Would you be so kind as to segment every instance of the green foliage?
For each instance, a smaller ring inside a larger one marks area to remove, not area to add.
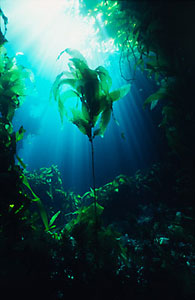
[[[112,84],[112,80],[108,72],[104,67],[100,66],[94,70],[90,69],[85,59],[79,51],[68,48],[61,53],[59,57],[65,52],[69,54],[71,57],[68,64],[70,72],[63,72],[57,76],[52,88],[51,97],[53,93],[54,98],[58,104],[58,108],[62,122],[65,115],[73,124],[75,124],[82,133],[88,136],[90,140],[97,135],[103,136],[109,123],[113,106],[113,102],[118,100],[125,96],[129,92],[130,88],[129,84],[122,87],[117,90],[110,92],[110,89]],[[99,121],[98,128],[94,131],[94,135],[92,137],[92,129],[96,126]],[[70,89],[62,89],[69,85]],[[71,103],[67,103],[69,99]],[[78,109],[79,103],[80,107]]]
[[[49,227],[50,231],[51,229],[56,227],[57,226],[53,225],[55,221],[61,212],[62,211],[59,211],[55,213],[52,217],[49,222]]]
[[[22,177],[22,181],[23,183],[28,189],[31,193],[34,198],[30,201],[36,202],[38,206],[41,218],[45,227],[46,232],[47,231],[51,231],[54,228],[57,226],[53,225],[55,221],[59,215],[61,211],[56,212],[51,218],[49,222],[47,212],[43,203],[39,197],[35,194],[30,185],[26,176],[24,174],[20,177]]]
[[[32,73],[17,63],[16,57],[8,57],[6,49],[3,45],[6,41],[5,36],[7,29],[8,20],[0,8],[0,17],[4,24],[4,33],[0,32],[0,116],[0,182],[1,198],[0,217],[1,221],[0,232],[4,234],[12,235],[12,232],[15,240],[28,225],[27,224],[26,213],[30,203],[30,200],[24,190],[24,186],[22,180],[22,170],[19,166],[15,164],[15,154],[22,167],[26,167],[22,161],[16,154],[16,144],[23,138],[25,130],[22,125],[16,133],[13,130],[12,120],[16,109],[21,105],[27,90],[26,85],[28,80],[33,81]]]
[[[16,133],[16,142],[17,142],[23,139],[24,135],[24,134],[26,131],[23,127],[22,125],[20,128]]]
[[[144,102],[144,107],[145,109],[146,105],[151,104],[151,109],[153,109],[155,107],[159,100],[167,99],[169,95],[168,92],[167,88],[165,87],[160,87],[158,91],[149,96]]]
[[[0,9],[0,21],[1,23],[1,18],[3,19],[4,27],[4,31],[3,33],[0,28],[0,32],[0,46],[6,42],[8,41],[5,39],[5,37],[7,29],[8,19],[4,14],[1,8]],[[2,26],[2,23],[1,24]]]
[[[106,31],[109,38],[111,38],[110,37],[114,39],[114,44],[115,46],[120,48],[125,40],[126,38],[126,33],[124,29],[126,26],[126,29],[129,28],[130,21],[125,18],[126,14],[122,11],[120,9],[120,4],[115,1],[102,1],[98,3],[97,2],[95,7],[90,7],[90,6],[86,4],[86,6],[88,9],[88,16],[93,17],[94,19],[94,25],[98,33],[99,40],[105,40],[105,37],[104,32]]]
[[[161,102],[162,107],[162,121],[158,126],[164,129],[170,149],[181,157],[185,154],[187,160],[193,156],[194,146],[189,142],[193,140],[194,124],[194,105],[191,100],[194,94],[194,89],[190,79],[194,77],[194,60],[190,52],[193,53],[194,45],[190,44],[191,34],[193,26],[189,26],[189,21],[192,17],[193,5],[185,6],[182,2],[176,7],[166,2],[156,2],[151,4],[150,2],[122,1],[117,2],[113,1],[102,1],[94,7],[88,6],[88,15],[93,17],[99,39],[103,41],[105,30],[109,38],[113,40],[113,50],[121,52],[119,61],[121,76],[125,79],[130,81],[136,79],[136,70],[139,69],[146,74],[149,79],[154,79],[159,87],[159,89],[145,100],[144,107],[148,105],[153,109]],[[123,67],[128,65],[131,76],[128,79],[124,72]],[[179,21],[183,17],[183,24]]]
[[[42,220],[46,230],[48,231],[49,230],[49,226],[47,214],[42,202],[38,196],[34,193],[30,185],[26,176],[24,175],[20,176],[22,177],[22,181],[23,183],[28,189],[31,193],[34,198],[34,199],[31,200],[35,202],[36,202],[38,206]]]
[[[23,102],[24,98],[27,94],[28,89],[27,86],[27,81],[29,80],[33,83],[33,76],[31,71],[25,68],[17,63],[16,57],[10,58],[7,55],[6,48],[0,45],[0,75],[1,73],[0,80],[0,111],[3,117],[7,119],[8,121],[12,121],[13,116],[16,108],[18,108]]]
[[[76,218],[74,218],[65,226],[65,230],[69,235],[73,237],[76,243],[76,247],[78,252],[78,261],[95,270],[99,272],[102,270],[106,270],[112,273],[116,272],[120,263],[126,261],[126,250],[120,242],[120,234],[113,230],[111,226],[104,228],[101,223],[101,219],[100,218],[103,212],[104,208],[96,203],[97,220],[94,219],[94,211],[95,207],[94,203],[86,207],[79,209],[75,214]]]
[[[6,231],[10,224],[15,222],[16,227],[24,223],[25,218],[24,215],[30,202],[28,197],[24,190],[22,179],[22,170],[19,166],[15,164],[15,155],[21,166],[25,168],[25,166],[21,159],[16,154],[16,146],[18,141],[22,140],[25,131],[22,125],[17,132],[13,131],[12,121],[15,111],[22,103],[27,92],[27,88],[26,85],[28,80],[33,81],[32,73],[27,69],[17,63],[16,57],[8,57],[7,52],[3,44],[5,41],[5,37],[0,46],[0,116],[0,178],[1,200],[1,213],[0,217],[4,220],[3,226],[6,228],[1,229]],[[6,32],[7,19],[0,9],[0,15],[3,19],[4,23],[4,36]]]
[[[84,223],[90,225],[95,226],[95,222],[94,215],[95,206],[94,203],[87,207],[83,207],[78,210],[75,213],[74,211],[74,215],[78,215],[77,216],[76,218],[71,220],[66,226],[66,230],[71,231],[74,226],[80,224],[80,223]],[[96,210],[97,216],[99,219],[102,213],[103,213],[103,209],[104,209],[101,205],[97,204],[96,205]]]

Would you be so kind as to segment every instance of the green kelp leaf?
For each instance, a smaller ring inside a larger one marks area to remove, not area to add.
[[[15,94],[19,96],[25,96],[26,94],[27,89],[26,88],[25,82],[21,80],[17,80],[14,84],[10,89],[10,91],[11,91]]]
[[[77,126],[80,131],[84,134],[88,136],[90,139],[91,135],[91,128],[88,121],[84,118],[83,114],[78,110],[72,109],[71,112],[72,110],[72,115],[73,115],[72,119],[70,121]]]
[[[7,31],[8,19],[5,15],[1,8],[0,9],[0,17],[2,17],[4,24],[4,34],[2,33],[4,39],[3,42],[7,41],[6,40],[5,37],[5,35]]]
[[[77,83],[78,80],[76,79],[71,78],[67,78],[65,79],[61,79],[58,84],[57,88],[59,89],[62,85],[69,85],[73,88],[76,89]]]
[[[130,84],[126,84],[128,85],[125,85],[118,89],[110,93],[109,94],[110,99],[113,101],[113,102],[118,100],[122,98],[127,95],[130,90],[131,85]]]
[[[25,169],[26,169],[26,165],[24,163],[21,158],[20,159],[18,155],[16,155],[16,157],[21,166]]]
[[[50,91],[49,101],[50,99],[50,102],[53,97],[54,99],[57,103],[59,96],[59,92],[58,85],[61,79],[62,75],[63,72],[59,74],[56,78],[54,82]]]
[[[75,69],[76,73],[75,73],[78,79],[81,79],[86,81],[96,79],[96,72],[90,69],[85,63],[86,62],[80,61],[82,60],[75,58],[70,59]]]
[[[64,104],[60,99],[59,97],[58,104],[58,109],[60,116],[61,122],[62,124],[64,120],[64,116],[68,115],[67,114],[67,112],[65,108]]]
[[[18,214],[21,210],[22,212],[22,210],[24,207],[24,205],[21,205],[14,213],[14,214]]]
[[[100,66],[94,70],[98,73],[98,75],[101,83],[101,87],[105,94],[106,92],[106,95],[109,91],[112,85],[112,80],[108,72],[104,67]]]
[[[67,53],[72,57],[80,60],[84,62],[86,66],[87,65],[88,66],[87,62],[83,55],[77,50],[76,49],[66,48],[68,49],[63,50]]]
[[[13,102],[10,102],[7,108],[7,113],[6,117],[8,121],[9,120],[11,122],[14,116],[15,110],[18,106],[19,102],[11,101]],[[13,95],[13,97],[12,100],[14,97]]]
[[[65,102],[69,100],[68,99],[78,98],[78,93],[73,90],[69,90],[65,91],[58,95],[58,110],[60,114],[61,122],[63,123],[64,116],[66,116],[68,119],[68,109],[66,107]],[[72,105],[73,106],[74,102]]]
[[[65,104],[63,103],[67,102],[67,100],[75,98],[78,98],[79,96],[79,94],[75,91],[71,89],[67,90],[61,93],[60,94],[59,98],[62,103]]]
[[[73,78],[64,78],[65,72],[58,75],[53,85],[53,94],[55,99],[58,103],[58,109],[60,113],[61,121],[66,116],[71,122],[77,126],[80,131],[91,139],[91,132],[100,117],[99,129],[95,131],[95,135],[103,135],[110,120],[112,108],[112,102],[124,97],[130,91],[130,84],[126,85],[108,94],[112,84],[112,80],[108,72],[104,67],[100,66],[94,70],[89,68],[85,59],[81,53],[77,50],[69,48],[60,53],[60,57],[64,52],[68,53],[71,57],[69,60],[69,68]],[[65,102],[67,97],[70,98],[75,91],[81,103],[82,111],[77,110],[78,107],[80,110],[79,100],[77,103],[71,102],[71,107],[67,109],[73,114],[71,119],[66,112],[66,107]],[[70,96],[65,94],[62,97],[61,95],[66,85],[71,87],[72,91]]]
[[[62,211],[59,211],[55,213],[50,220],[49,225],[49,227],[51,227],[61,212]]]
[[[9,75],[8,73],[9,77],[9,81],[13,83],[13,82],[17,81],[21,78],[22,72],[22,68],[20,68],[20,67],[16,65],[16,61],[11,68],[9,70]]]
[[[50,99],[51,99],[53,95],[55,101],[56,100],[57,102],[57,95],[59,92],[59,88],[60,82],[64,79],[61,77],[66,76],[66,79],[74,79],[73,75],[72,74],[72,73],[65,71],[63,72],[62,72],[58,75],[57,75],[55,80],[52,86],[50,93]]]
[[[102,137],[103,137],[106,129],[111,117],[111,112],[112,112],[111,108],[107,108],[102,112],[101,117],[99,127],[100,128],[94,131],[94,136],[99,135]]]
[[[3,123],[1,121],[0,124],[4,124],[3,125],[4,128],[9,135],[12,135],[13,131],[13,127],[12,123],[7,121],[8,120],[4,121],[3,119]]]
[[[71,86],[74,90],[75,94],[80,97],[81,95],[82,90],[83,92],[83,87],[85,83],[85,81],[81,79],[80,80],[78,79],[66,78],[68,79],[61,79],[59,83],[58,82],[57,90],[59,94],[60,92],[61,85],[62,86],[67,85]]]
[[[80,197],[83,199],[87,196],[90,196],[90,192],[89,191],[85,193]]]
[[[76,119],[78,120],[74,120],[73,124],[74,123],[78,128],[82,133],[86,135],[90,138],[91,134],[90,127],[88,123],[88,122],[85,121],[81,119]]]
[[[91,220],[95,222],[94,218],[95,204],[93,203],[87,207],[82,208],[79,213],[77,219],[77,223],[85,223],[89,224],[89,223]],[[97,203],[96,204],[96,211],[97,217],[100,217],[102,215],[104,208],[100,205]]]
[[[109,94],[105,95],[103,95],[99,97],[97,103],[98,101],[97,110],[97,115],[98,115],[103,111],[109,106],[111,107],[112,106],[112,102],[109,96]]]
[[[40,212],[41,218],[45,227],[46,232],[47,231],[49,230],[49,226],[47,214],[46,210],[41,200],[39,199],[41,198],[37,198],[36,201]]]
[[[35,194],[30,186],[30,185],[26,176],[23,173],[22,177],[22,181],[25,186],[30,190],[34,198],[32,201],[37,203],[40,213],[41,217],[42,220],[46,230],[47,231],[49,230],[49,226],[48,219],[47,215],[46,210],[42,202],[39,197]]]
[[[22,76],[23,74],[23,78],[29,79],[33,84],[35,82],[35,78],[33,73],[30,69],[24,68],[23,71]]]
[[[26,96],[24,95],[28,92],[26,91],[30,92],[28,83],[34,83],[34,76],[32,72],[28,69],[24,68],[23,66],[17,65],[16,60],[13,59],[13,64],[9,70],[6,74],[9,78],[9,82],[10,90],[14,92],[16,95],[21,96]]]
[[[94,216],[95,208],[95,204],[93,203],[87,207],[83,207],[78,210],[75,212],[73,213],[77,215],[78,216],[74,219],[73,219],[68,223],[67,223],[65,227],[67,231],[71,232],[76,224],[84,224],[88,225],[90,224],[94,224],[95,220]],[[102,215],[104,208],[105,207],[103,207],[97,203],[96,204],[96,211],[97,217],[100,217]]]
[[[34,78],[32,71],[30,69],[26,69],[26,68],[22,66],[17,64],[16,58],[14,56],[13,60],[13,64],[11,68],[9,70],[10,76],[11,74],[10,79],[10,81],[14,82],[15,80],[22,79],[28,79],[28,78],[33,80]]]
[[[16,133],[16,142],[17,142],[23,139],[24,135],[24,134],[26,131],[23,127],[22,125],[20,128]]]
[[[133,37],[132,46],[133,48],[138,40],[139,34],[139,32],[140,34],[139,29]]]
[[[32,201],[37,201],[35,200],[40,198],[32,191],[32,190],[28,181],[27,177],[23,174],[22,177],[22,181],[25,186],[30,190],[33,196],[34,197],[36,198]]]
[[[155,100],[151,102],[150,109],[153,110],[157,105],[159,101],[160,100]]]
[[[111,112],[112,112],[111,108],[108,108],[104,110],[101,115],[100,124],[101,136],[103,136],[109,122],[111,117]]]
[[[144,102],[143,107],[145,108],[147,104],[148,104],[154,101],[162,99],[165,99],[168,95],[167,89],[163,87],[161,87],[158,91],[149,96]]]
[[[74,90],[70,89],[68,90],[67,90],[61,93],[60,96],[61,102],[65,103],[68,99],[78,97],[78,95]]]
[[[82,113],[84,117],[87,121],[90,121],[90,114],[89,110],[88,105],[86,102],[82,102]]]
[[[2,95],[4,94],[4,89],[2,84],[1,83],[0,81],[0,95],[2,99]],[[0,73],[1,73],[1,72],[0,71]],[[1,100],[1,102],[2,102],[2,101]],[[1,103],[1,105],[2,105],[2,104]]]
[[[93,124],[93,126],[94,126],[98,118],[100,113],[105,109],[105,105],[102,105],[101,101],[100,99],[102,98],[95,98],[95,96],[93,100],[90,104],[89,102],[89,109],[91,120]]]
[[[6,51],[5,47],[1,46],[0,47],[0,73],[4,72],[4,71],[6,64]]]
[[[65,53],[69,54],[71,57],[77,58],[85,62],[86,66],[87,64],[87,62],[83,55],[77,50],[75,49],[67,48],[64,50],[58,55],[57,60],[59,60],[61,56]]]

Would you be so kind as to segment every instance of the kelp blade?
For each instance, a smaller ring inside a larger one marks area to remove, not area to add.
[[[126,96],[130,90],[131,85],[130,84],[126,84],[128,85],[125,85],[116,90],[111,92],[109,95],[110,98],[113,102],[118,100]]]

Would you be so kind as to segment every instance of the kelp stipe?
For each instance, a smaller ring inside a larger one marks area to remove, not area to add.
[[[57,59],[59,59],[62,54],[66,53],[70,55],[69,64],[68,62],[69,71],[65,71],[59,74],[53,84],[51,92],[51,96],[53,96],[58,105],[61,120],[63,123],[64,115],[70,121],[77,126],[80,131],[84,134],[87,135],[91,144],[92,162],[92,166],[93,186],[94,196],[95,218],[97,213],[97,202],[95,178],[94,155],[94,146],[93,141],[96,135],[103,137],[111,117],[113,109],[113,102],[118,100],[125,96],[130,91],[130,84],[125,85],[118,89],[111,92],[110,91],[112,84],[112,80],[107,70],[102,66],[97,67],[95,70],[90,69],[85,58],[83,56],[78,50],[68,48],[61,52]],[[71,99],[70,103],[67,102]]]

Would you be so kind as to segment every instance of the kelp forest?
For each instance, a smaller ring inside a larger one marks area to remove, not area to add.
[[[113,76],[104,65],[91,68],[86,56],[78,50],[70,47],[62,50],[57,59],[61,61],[66,54],[68,58],[68,69],[59,73],[51,86],[48,106],[51,102],[57,106],[61,123],[68,120],[76,130],[86,137],[90,150],[91,171],[92,184],[84,194],[79,194],[64,187],[61,172],[55,164],[30,171],[18,153],[17,146],[27,131],[21,118],[19,131],[14,129],[13,120],[15,113],[23,104],[30,91],[29,86],[37,83],[32,71],[24,65],[19,64],[16,56],[9,56],[5,46],[10,43],[6,36],[9,29],[9,18],[4,10],[0,10],[1,25],[0,40],[0,275],[1,299],[83,299],[98,300],[104,299],[121,300],[133,299],[138,300],[146,299],[193,300],[195,295],[195,254],[194,173],[195,91],[194,87],[195,59],[194,19],[195,5],[193,1],[92,1],[86,0],[81,2],[80,14],[91,16],[95,19],[101,16],[101,24],[95,23],[100,39],[104,39],[103,32],[107,32],[119,54],[118,69],[126,84],[112,90]],[[148,168],[138,169],[133,175],[119,174],[101,186],[97,185],[94,157],[96,153],[95,140],[104,136],[110,121],[114,116],[114,108],[129,92],[139,71],[149,80],[155,83],[157,89],[143,100],[142,109],[146,111],[154,118],[158,106],[158,112],[156,129],[162,140],[162,158]],[[67,100],[72,104],[67,107]]]

